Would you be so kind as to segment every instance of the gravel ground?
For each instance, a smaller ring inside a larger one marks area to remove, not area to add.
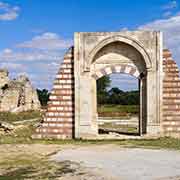
[[[83,167],[86,172],[89,172],[89,178],[77,177],[76,178],[70,175],[68,177],[64,177],[64,179],[97,179],[101,179],[108,180],[112,179],[121,180],[135,180],[133,179],[142,180],[180,180],[180,152],[176,151],[164,150],[144,149],[140,148],[121,148],[115,145],[101,145],[103,146],[98,146],[76,147],[72,148],[63,150],[52,156],[52,159],[58,161],[64,161],[66,160],[78,163]]]

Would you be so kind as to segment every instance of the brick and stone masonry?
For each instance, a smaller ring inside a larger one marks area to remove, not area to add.
[[[73,67],[74,63],[74,50],[72,46],[65,55],[63,61],[57,74],[55,79],[53,88],[51,92],[50,99],[48,103],[48,107],[42,124],[36,130],[35,138],[47,138],[66,139],[70,139],[74,137],[74,86],[74,71]],[[163,135],[167,136],[180,137],[180,82],[179,71],[176,62],[172,58],[171,52],[167,49],[163,51],[163,70],[164,74],[163,83],[163,114],[162,125]]]
[[[74,86],[73,59],[73,47],[68,50],[68,51],[65,55],[63,61],[57,74],[54,83],[53,87],[48,104],[47,112],[46,113],[42,124],[36,130],[36,134],[33,136],[36,138],[48,138],[65,139],[69,139],[73,138],[74,132]]]
[[[172,58],[172,55],[170,51],[166,49],[166,50],[163,51],[163,69],[164,73],[163,84],[163,120],[162,125],[164,133],[166,136],[180,137],[180,80],[178,67],[176,63]]]

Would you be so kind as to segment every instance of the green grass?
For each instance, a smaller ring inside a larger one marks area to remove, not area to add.
[[[81,145],[100,144],[115,144],[123,146],[136,147],[145,147],[150,148],[148,147],[161,148],[167,148],[180,150],[180,139],[171,138],[165,137],[156,139],[152,139],[146,140],[148,139],[134,140],[79,140],[55,140],[51,139],[37,140],[31,138],[31,137],[35,130],[35,124],[36,122],[27,123],[23,122],[18,128],[10,133],[2,135],[0,135],[0,144],[39,144],[37,143],[46,144],[62,144],[60,145],[67,144]],[[32,116],[31,114],[30,116],[31,112],[26,113],[28,114],[24,113],[21,114],[23,118],[22,117],[23,121],[26,116],[29,120],[29,118],[40,117],[39,112],[32,112]],[[13,121],[12,122],[17,120],[17,118],[9,120],[9,121]],[[2,118],[5,119],[5,117]]]
[[[76,171],[76,170],[71,167],[71,163],[67,161],[61,162],[59,162],[49,161],[47,157],[31,155],[30,157],[27,155],[19,155],[17,156],[8,158],[8,160],[4,160],[0,162],[1,171],[4,170],[2,171],[0,176],[0,180],[18,180],[31,179],[35,180],[44,179],[55,179],[59,178],[63,175],[68,173],[72,173]]]
[[[117,116],[115,117],[121,116],[134,115],[139,113],[139,106],[137,105],[102,105],[100,106],[99,104],[98,109],[98,114],[101,116],[105,117],[110,116],[110,117]]]
[[[15,155],[9,156],[8,153],[5,157],[4,153],[0,161],[0,180],[17,180],[32,179],[36,180],[41,179],[56,179],[62,177],[64,174],[73,173],[77,170],[72,166],[72,162],[59,162],[49,161],[46,155],[41,155],[37,153],[32,153],[32,155],[26,154],[27,152],[23,151],[23,145],[19,155]],[[61,145],[68,145],[66,144],[86,146],[91,145],[101,145],[112,144],[123,147],[135,148],[144,148],[163,149],[167,149],[180,150],[180,139],[165,137],[156,139],[124,140],[80,140],[82,139],[64,140],[46,139],[40,140],[32,139],[31,137],[34,132],[35,128],[34,123],[36,122],[23,122],[16,130],[8,134],[0,135],[0,144],[2,149],[4,144],[15,144],[13,145],[22,144],[29,144],[30,146],[33,144],[41,144],[48,145],[52,144]],[[4,120],[4,121],[13,122],[22,120],[26,119],[31,119],[41,117],[39,112],[29,112],[25,113],[19,114],[17,116],[13,114],[9,115],[9,113],[5,114],[0,113]],[[12,119],[9,117],[13,117]],[[5,117],[2,116],[5,115]]]
[[[35,143],[52,144],[66,144],[83,145],[97,145],[110,144],[114,144],[127,147],[137,147],[150,148],[154,148],[171,149],[180,150],[180,139],[171,138],[167,137],[161,137],[163,138],[153,139],[144,139],[138,140],[140,139],[134,140],[130,140],[132,139],[126,140],[48,140],[34,141]]]
[[[50,161],[48,158],[49,155],[41,154],[34,152],[30,153],[23,150],[23,145],[21,151],[16,150],[12,156],[8,156],[8,151],[5,157],[1,157],[0,164],[0,180],[18,180],[31,179],[35,180],[44,179],[42,180],[51,179],[57,179],[67,174],[71,173],[73,174],[78,171],[79,164],[68,161],[60,162]],[[180,150],[180,140],[172,138],[158,138],[160,139],[148,140],[92,140],[44,140],[42,141],[32,140],[32,143],[56,144],[62,145],[65,144],[83,145],[81,146],[94,145],[115,144],[123,147],[127,147],[132,148],[136,147],[151,148],[160,148],[173,149]]]
[[[48,144],[54,144],[65,145],[69,144],[74,145],[94,145],[113,144],[129,147],[139,147],[154,148],[158,148],[173,149],[180,150],[180,139],[177,139],[168,137],[164,137],[156,139],[150,139],[124,140],[84,140],[78,139],[66,140],[46,139],[40,140],[32,139],[31,136],[32,135],[34,131],[34,127],[32,125],[29,125],[29,126],[18,130],[14,133],[10,135],[6,135],[0,136],[0,144]]]
[[[26,112],[15,113],[7,112],[0,112],[0,121],[7,122],[11,123],[12,122],[25,120],[38,118],[39,119],[40,119],[42,115],[41,114],[39,111],[28,111]]]

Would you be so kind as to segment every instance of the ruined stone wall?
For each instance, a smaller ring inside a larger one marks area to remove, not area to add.
[[[2,87],[9,82],[8,71],[5,69],[0,69],[0,89]]]
[[[10,112],[17,108],[18,104],[19,97],[20,91],[17,89],[13,89],[9,90],[6,90],[1,98],[0,109],[0,111],[6,111],[6,112],[10,111]]]
[[[3,80],[2,82],[1,80],[0,95],[0,111],[11,112],[19,112],[31,110],[39,110],[40,108],[40,102],[38,98],[36,90],[32,87],[31,83],[27,77],[22,75],[18,77],[18,78],[14,80],[10,80],[8,77],[8,73],[6,70],[6,73],[2,73],[1,76]],[[0,70],[0,72],[5,72],[2,70]]]
[[[73,138],[74,132],[74,74],[73,70],[74,58],[74,52],[72,47],[65,55],[63,61],[57,74],[55,79],[53,88],[51,92],[50,99],[48,106],[47,111],[42,124],[36,129],[36,133],[33,138],[46,138],[69,139]]]
[[[163,69],[164,73],[163,86],[163,113],[162,126],[164,134],[165,135],[167,136],[180,137],[180,79],[178,67],[176,63],[173,59],[170,51],[168,50],[164,50],[163,53]]]
[[[75,121],[74,114],[75,116],[74,97],[74,65],[74,60],[73,47],[65,54],[64,59],[56,76],[48,105],[47,111],[43,121],[41,125],[36,129],[36,133],[33,138],[51,138],[66,139],[66,138],[70,139],[74,137],[74,125]],[[167,136],[180,137],[180,82],[179,71],[177,65],[173,59],[172,60],[171,53],[167,50],[163,50],[163,73],[164,71],[163,80],[163,108],[162,106],[163,112],[163,116],[160,122],[161,128],[161,132],[162,136]],[[98,77],[95,73],[94,78]]]

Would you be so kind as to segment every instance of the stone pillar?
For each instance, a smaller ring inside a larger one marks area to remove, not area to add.
[[[146,88],[146,94],[147,102],[146,100],[147,106],[147,111],[146,109],[147,115],[147,133],[146,131],[147,136],[159,136],[161,131],[159,117],[159,112],[160,114],[159,107],[159,102],[160,104],[159,98],[160,92],[159,83],[161,82],[157,81],[157,71],[155,70],[149,70],[151,71],[147,71]]]

